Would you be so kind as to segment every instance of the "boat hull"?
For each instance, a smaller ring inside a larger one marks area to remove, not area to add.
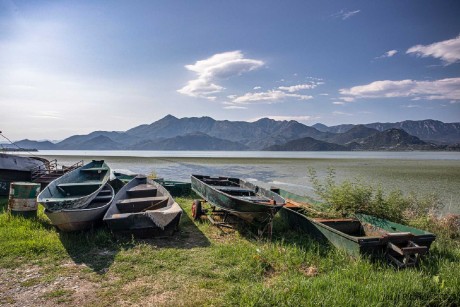
[[[26,157],[0,153],[0,196],[7,196],[9,193],[9,187],[11,182],[19,181],[24,182],[31,182],[31,173],[32,169],[45,165],[43,161],[37,159]]]
[[[114,197],[114,189],[108,184],[106,184],[103,190],[97,195],[101,195],[104,191],[108,191],[110,198],[101,203],[94,202],[94,208],[92,204],[89,205],[90,208],[78,209],[65,209],[57,211],[50,211],[45,209],[44,213],[50,220],[52,224],[56,226],[60,230],[66,232],[79,231],[92,228],[95,224],[101,221],[105,213],[108,209]]]
[[[293,229],[309,235],[320,241],[329,243],[337,248],[344,250],[349,254],[355,257],[362,255],[380,255],[386,252],[388,243],[398,243],[402,239],[397,236],[391,236],[391,234],[404,233],[411,233],[410,240],[420,246],[426,246],[428,250],[436,237],[434,234],[418,229],[371,216],[362,214],[356,214],[357,219],[319,219],[311,218],[299,212],[294,207],[283,207],[280,211],[280,217]],[[376,230],[374,233],[370,232],[363,234],[363,226]],[[296,201],[300,201],[302,196],[297,197]]]
[[[38,202],[50,211],[57,211],[65,209],[81,209],[87,207],[100,192],[108,181],[110,176],[110,169],[102,159],[101,161],[93,161],[85,165],[75,169],[54,180],[41,192],[37,198]]]
[[[154,181],[155,181],[162,185],[171,195],[171,196],[176,197],[186,196],[190,194],[191,192],[191,183],[185,182],[168,180],[160,179],[154,179]]]
[[[192,175],[191,180],[192,189],[201,197],[214,206],[220,209],[228,212],[248,222],[263,226],[270,222],[275,214],[281,209],[284,204],[284,199],[277,194],[273,192],[257,186],[253,184],[237,178],[221,177],[215,177],[219,180],[224,180],[224,179],[232,181],[239,186],[252,191],[268,200],[274,200],[275,204],[267,204],[255,203],[251,201],[232,196],[217,189],[216,187],[203,182],[204,179],[213,177],[197,175]]]
[[[167,190],[159,184],[143,176],[137,176],[121,188],[115,197],[110,207],[106,213],[103,219],[113,233],[124,235],[132,235],[143,238],[158,236],[167,236],[171,235],[177,230],[182,213],[180,206],[176,203]],[[138,212],[121,212],[117,206],[121,202],[130,199],[129,193],[137,187],[146,184],[157,190],[157,196],[166,198],[166,206],[158,209]]]

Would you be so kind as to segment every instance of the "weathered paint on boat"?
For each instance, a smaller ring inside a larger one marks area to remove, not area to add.
[[[165,180],[161,178],[157,178],[159,179],[154,179],[154,181],[160,184],[168,190],[170,194],[174,197],[177,197],[189,195],[191,192],[191,183],[178,181],[166,180]]]
[[[155,236],[170,235],[177,230],[182,212],[182,210],[169,193],[163,186],[144,176],[137,176],[119,190],[103,219],[114,233],[133,235],[140,237],[148,237]],[[138,212],[121,212],[118,206],[123,203],[139,200],[139,201],[150,202],[149,197],[152,201],[151,205],[155,205],[153,198],[164,198],[166,203],[157,209],[152,209],[142,210]],[[152,195],[135,195],[134,192],[140,193],[146,189],[150,189]],[[146,187],[143,190],[139,187]]]
[[[356,214],[356,218],[342,219],[327,219],[311,218],[298,211],[302,208],[292,203],[303,202],[311,206],[316,206],[311,203],[309,198],[296,195],[295,201],[291,202],[292,193],[279,189],[274,189],[286,197],[287,205],[280,210],[280,217],[287,222],[291,228],[307,233],[319,240],[328,242],[338,248],[346,251],[351,255],[357,257],[365,254],[374,255],[386,253],[388,243],[400,243],[410,237],[410,240],[420,246],[430,247],[436,236],[429,232],[389,221],[384,219],[362,214]],[[404,236],[400,236],[400,234],[408,234]]]
[[[223,177],[214,177],[199,175],[191,175],[191,188],[200,196],[212,205],[233,214],[246,221],[262,227],[272,221],[274,215],[284,206],[285,200],[279,195],[271,191],[255,185],[249,182],[237,178]],[[239,195],[243,190],[248,196],[242,196],[232,195],[232,187]]]
[[[27,182],[31,181],[31,173],[34,168],[45,165],[46,160],[44,159],[30,157],[20,156],[10,154],[0,153],[0,194],[5,196],[9,194],[10,182]]]
[[[89,229],[94,226],[97,222],[101,221],[105,213],[109,207],[115,195],[113,188],[107,183],[103,188],[87,207],[80,209],[66,209],[55,211],[50,211],[46,208],[44,212],[50,220],[52,224],[62,231],[67,232]]]
[[[50,183],[38,196],[37,201],[50,211],[55,211],[65,209],[77,209],[87,207],[102,189],[108,181],[110,173],[110,169],[106,163],[102,160],[98,161],[94,160],[93,161],[59,177]]]

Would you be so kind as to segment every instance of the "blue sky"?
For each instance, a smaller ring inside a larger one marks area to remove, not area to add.
[[[460,122],[460,1],[151,1],[22,1],[0,0],[0,130],[13,139],[61,139],[74,134],[84,134],[96,130],[125,130],[140,124],[150,123],[172,113],[177,117],[210,116],[216,119],[253,120],[263,117],[278,119],[294,119],[309,125],[319,122],[329,125],[347,123],[394,122],[408,119],[417,120],[430,118],[450,122]]]

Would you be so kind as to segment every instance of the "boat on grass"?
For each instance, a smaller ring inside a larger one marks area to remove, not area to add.
[[[326,241],[338,248],[344,250],[351,255],[357,257],[361,255],[380,256],[384,255],[399,268],[415,265],[423,254],[427,253],[436,236],[432,233],[365,214],[357,214],[352,218],[332,218],[310,217],[324,209],[312,202],[310,198],[297,195],[281,189],[273,188],[272,190],[278,193],[286,199],[286,205],[280,211],[280,216],[291,228],[308,234],[321,241]]]
[[[212,205],[218,208],[234,215],[249,223],[254,224],[261,229],[270,224],[276,213],[284,206],[285,201],[280,195],[241,179],[228,177],[214,177],[199,175],[191,175],[191,187],[197,194]],[[197,208],[198,203],[194,202],[192,209],[192,215],[200,215],[200,208]]]
[[[46,167],[48,160],[42,158],[36,157],[30,157],[8,154],[4,153],[0,153],[0,195],[8,195],[9,193],[10,183],[15,181],[28,182],[32,181],[32,171],[39,167]]]
[[[114,233],[134,235],[140,237],[171,235],[177,230],[181,215],[183,211],[164,187],[143,175],[139,175],[122,187],[116,195],[103,219]]]
[[[162,178],[157,178],[152,180],[160,184],[168,190],[168,192],[174,197],[188,196],[191,192],[191,183],[187,182],[178,181],[170,180],[166,180]]]
[[[110,167],[102,160],[97,161],[93,160],[92,162],[77,168],[52,181],[37,197],[37,202],[41,204],[50,211],[57,211],[65,209],[77,209],[86,208],[101,191],[108,181],[110,173]]]
[[[60,230],[66,232],[86,230],[92,228],[97,222],[101,221],[105,213],[109,207],[115,195],[113,188],[110,184],[106,184],[92,201],[85,208],[77,209],[65,209],[54,211],[52,211],[45,209],[44,213],[50,220],[52,224],[56,226]]]

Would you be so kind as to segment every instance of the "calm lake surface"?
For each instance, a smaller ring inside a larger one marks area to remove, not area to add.
[[[358,178],[370,184],[381,185],[386,191],[400,189],[407,193],[413,192],[421,196],[430,193],[438,193],[445,205],[445,212],[460,213],[460,153],[456,152],[300,152],[218,151],[39,151],[36,155],[58,160],[59,164],[70,165],[80,160],[87,162],[93,159],[105,159],[112,169],[125,169],[138,173],[149,174],[153,172],[162,178],[190,181],[190,174],[218,175],[233,176],[254,181],[265,187],[276,186],[301,194],[314,196],[308,173],[309,168],[315,169],[321,179],[326,176],[329,168],[334,168],[337,181]]]

